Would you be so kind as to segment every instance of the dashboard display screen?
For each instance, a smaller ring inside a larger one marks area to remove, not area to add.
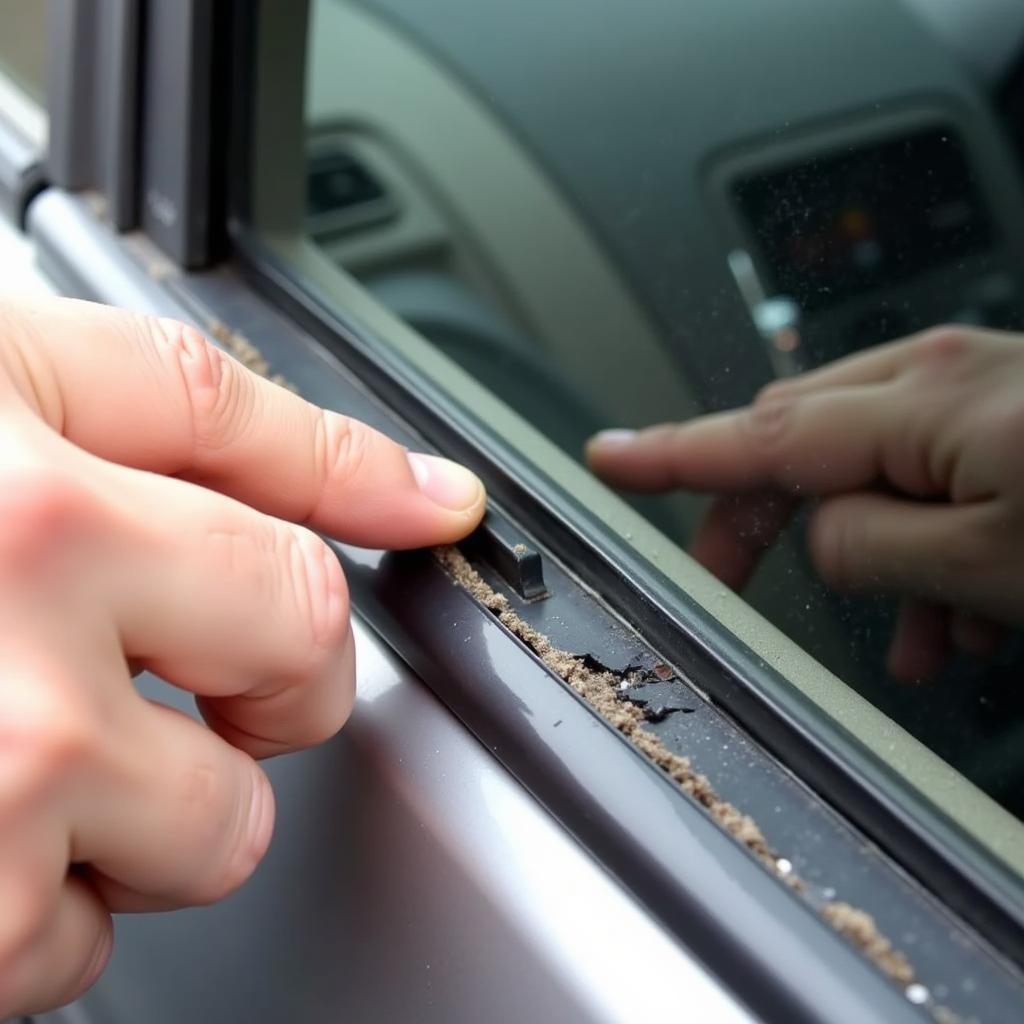
[[[955,261],[991,246],[993,228],[959,140],[952,131],[936,128],[867,146],[829,154],[738,180],[732,194],[756,243],[766,284],[775,293],[791,297],[807,313],[825,308],[866,292]]]

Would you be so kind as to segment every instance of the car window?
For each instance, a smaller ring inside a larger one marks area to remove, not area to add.
[[[641,483],[663,493],[622,495],[676,549],[669,558],[661,539],[644,542],[666,567],[687,550],[720,576],[720,584],[688,569],[680,583],[724,619],[736,613],[732,591],[825,669],[807,688],[878,749],[906,767],[914,744],[882,723],[893,721],[1007,811],[1024,818],[1024,692],[1016,682],[1021,662],[1019,603],[960,593],[957,566],[973,572],[969,531],[952,533],[939,551],[950,572],[901,597],[896,569],[916,548],[913,530],[892,548],[878,580],[825,578],[815,543],[821,503],[843,487],[815,484],[861,431],[870,436],[887,417],[918,424],[945,384],[927,385],[927,367],[986,331],[983,349],[1014,369],[1024,321],[1024,170],[999,97],[1024,53],[1024,22],[1013,5],[1003,5],[996,47],[966,48],[969,31],[952,22],[948,5],[887,0],[715,3],[452,0],[314,0],[298,33],[305,74],[301,132],[267,141],[258,153],[256,221],[269,237],[288,237],[287,258],[350,315],[359,316],[366,293],[579,464],[594,432],[633,430],[746,406],[767,386],[943,324],[961,325],[917,347],[923,384],[894,388],[844,422],[848,384],[831,385],[817,432],[840,427],[802,479],[785,459],[766,475],[782,490],[750,500],[756,459],[727,480],[715,438]],[[998,455],[995,428],[974,445],[978,482],[965,485],[965,505],[982,504],[1010,463]],[[882,524],[896,488],[883,460],[851,490],[875,495],[853,526]],[[996,368],[970,393],[980,421],[1011,414],[1014,393]],[[938,506],[940,469],[901,496],[919,508]],[[1024,525],[1009,515],[992,527],[993,551],[1011,550]],[[882,715],[857,721],[856,704],[836,695],[832,674]],[[1003,594],[1023,585],[1003,562],[988,591]]]

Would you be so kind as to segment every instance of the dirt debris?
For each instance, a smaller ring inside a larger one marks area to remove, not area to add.
[[[554,647],[549,638],[524,621],[510,606],[509,600],[489,586],[458,549],[451,547],[435,548],[436,557],[461,586],[489,610],[512,632],[527,644],[538,657],[642,752],[653,761],[686,792],[709,811],[718,822],[772,870],[776,871],[776,859],[760,829],[752,819],[717,794],[707,777],[693,769],[688,758],[670,751],[657,735],[644,728],[645,716],[642,708],[617,696],[621,678],[619,674],[591,667],[586,659]]]
[[[888,975],[905,986],[913,983],[915,976],[913,968],[902,953],[894,949],[890,940],[881,933],[870,915],[844,902],[834,901],[825,904],[821,909],[822,916],[839,932],[860,949]]]
[[[685,792],[705,808],[714,820],[752,853],[774,875],[799,894],[809,893],[809,887],[794,874],[787,861],[787,871],[780,868],[781,859],[771,848],[755,820],[718,795],[707,777],[693,769],[688,758],[670,751],[656,734],[644,728],[645,716],[639,707],[616,696],[623,676],[588,665],[587,659],[556,648],[547,636],[528,624],[516,613],[505,596],[492,589],[457,548],[450,546],[434,548],[435,557],[459,585],[491,612],[553,671],[638,749],[663,770]],[[840,901],[827,901],[817,906],[822,917],[892,980],[905,987],[915,981],[915,971],[907,959],[878,928],[869,914]]]

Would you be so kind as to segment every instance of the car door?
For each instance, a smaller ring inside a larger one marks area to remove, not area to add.
[[[627,427],[746,401],[764,381],[960,312],[967,301],[1001,327],[1019,327],[1020,237],[1021,173],[996,107],[927,24],[902,5],[797,2],[725,12],[719,5],[434,3],[316,1],[309,4],[67,3],[50,5],[49,141],[29,159],[10,148],[12,212],[58,291],[190,320],[248,366],[400,439],[465,461],[484,477],[493,501],[485,526],[459,549],[398,555],[335,545],[351,584],[362,670],[354,720],[334,742],[271,766],[281,816],[268,858],[246,889],[216,908],[120,918],[111,968],[91,993],[40,1021],[629,1021],[650,1019],[819,1021],[1014,1020],[1024,1004],[1018,756],[1006,683],[1018,661],[985,666],[984,696],[1006,710],[998,760],[981,765],[948,722],[880,676],[874,661],[891,609],[850,607],[817,584],[803,559],[798,523],[741,599],[700,568],[683,550],[704,509],[692,495],[627,505],[579,464],[579,443],[608,416]],[[899,216],[935,175],[934,208],[955,207],[960,234],[932,238]],[[832,278],[799,263],[811,244],[831,246]],[[817,237],[854,209],[856,239]],[[159,679],[142,680],[148,697],[181,702]],[[898,274],[869,245],[897,251]],[[848,55],[870,46],[872,74]],[[896,219],[903,234],[862,229]]]

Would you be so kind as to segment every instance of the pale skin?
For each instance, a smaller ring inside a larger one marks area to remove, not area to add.
[[[339,563],[314,529],[361,546],[408,548],[455,541],[471,531],[483,515],[486,494],[475,475],[447,460],[412,453],[356,421],[320,409],[250,373],[185,325],[71,301],[0,303],[0,772],[0,1019],[44,1010],[71,1000],[97,980],[112,949],[112,912],[163,909],[217,901],[247,880],[269,845],[274,821],[273,793],[257,759],[320,743],[339,731],[353,706],[355,667],[346,585]],[[144,667],[196,695],[208,727],[142,699],[131,676]]]
[[[838,590],[887,592],[903,595],[902,611],[889,652],[889,670],[900,679],[919,680],[935,674],[954,645],[977,655],[991,654],[998,644],[1002,627],[1024,623],[1024,336],[949,326],[881,346],[765,388],[749,407],[638,431],[606,431],[591,440],[586,454],[593,470],[615,486],[640,491],[691,490],[718,494],[691,548],[696,559],[737,590],[744,585],[801,500],[812,502],[808,540],[812,562],[823,580]]]

